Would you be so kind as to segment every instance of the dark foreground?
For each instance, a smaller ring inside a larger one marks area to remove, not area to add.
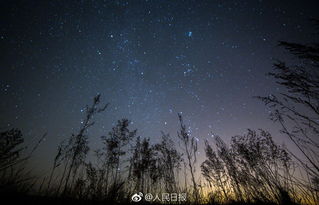
[[[1,194],[0,204],[2,205],[11,204],[22,204],[43,205],[61,205],[65,204],[72,205],[99,205],[120,204],[134,204],[138,205],[155,204],[165,204],[163,203],[151,203],[143,201],[137,202],[127,201],[129,202],[111,202],[110,200],[100,201],[88,200],[84,200],[68,198],[58,198],[43,196],[34,196],[19,194]],[[227,205],[238,205],[242,204],[247,205],[276,205],[273,203],[266,203],[258,202],[250,203],[230,202],[232,203],[227,203]],[[284,203],[281,205],[296,205],[298,204],[292,203]],[[178,203],[183,205],[192,204],[192,203],[187,202],[185,203]],[[208,203],[206,204],[214,205],[218,205],[218,203]]]

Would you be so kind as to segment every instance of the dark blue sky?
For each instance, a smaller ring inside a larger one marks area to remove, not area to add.
[[[278,127],[267,118],[268,110],[262,103],[251,97],[280,92],[273,80],[264,74],[272,70],[272,63],[277,59],[289,59],[281,48],[277,47],[277,41],[312,42],[315,31],[309,18],[319,18],[317,1],[157,1],[17,1],[7,0],[0,3],[1,12],[0,41],[0,122],[1,128],[14,127],[21,128],[29,144],[34,144],[43,132],[49,132],[46,140],[39,149],[39,154],[45,150],[45,154],[40,156],[41,160],[52,160],[57,144],[79,128],[85,105],[91,103],[93,97],[99,92],[102,96],[102,101],[111,103],[109,109],[95,118],[96,124],[89,132],[92,149],[99,147],[100,136],[106,134],[118,119],[125,117],[132,121],[132,128],[137,128],[139,136],[151,138],[155,143],[161,131],[168,132],[174,136],[178,128],[177,113],[182,112],[191,133],[202,143],[212,132],[228,139],[232,135],[243,134],[247,128],[263,128],[278,134]],[[284,142],[286,138],[276,135],[277,140]]]

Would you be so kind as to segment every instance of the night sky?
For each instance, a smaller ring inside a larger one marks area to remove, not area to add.
[[[313,41],[316,32],[310,19],[319,17],[317,1],[174,1],[56,1],[17,1],[9,0],[0,2],[0,50],[0,128],[4,129],[16,127],[22,129],[28,145],[34,145],[43,133],[49,133],[37,152],[35,164],[51,163],[59,142],[77,131],[84,116],[85,104],[91,104],[93,97],[98,94],[102,94],[102,102],[111,104],[108,109],[94,118],[96,124],[89,131],[92,150],[100,146],[100,136],[105,135],[118,120],[125,117],[131,120],[131,129],[137,128],[139,136],[151,138],[152,142],[158,142],[161,130],[175,136],[178,129],[177,113],[182,112],[191,135],[197,137],[200,144],[213,133],[219,135],[227,141],[233,135],[242,134],[249,128],[263,128],[277,134],[280,127],[268,119],[268,109],[252,96],[275,94],[281,92],[272,79],[264,74],[272,70],[272,65],[276,59],[290,59],[286,52],[276,45],[279,40],[304,43]],[[278,142],[285,142],[286,138],[279,135],[274,136]]]

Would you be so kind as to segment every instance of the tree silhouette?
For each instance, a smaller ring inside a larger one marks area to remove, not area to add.
[[[180,124],[180,130],[178,133],[178,137],[182,142],[185,154],[186,155],[187,165],[189,169],[191,175],[191,179],[193,186],[193,193],[196,204],[199,200],[199,194],[197,185],[195,177],[195,166],[197,159],[196,157],[197,153],[197,142],[194,137],[191,137],[188,133],[186,129],[186,127],[183,121],[182,115],[180,114],[178,114],[178,116]]]
[[[162,174],[161,175],[164,181],[165,187],[166,192],[171,193],[176,193],[178,189],[177,184],[177,173],[178,171],[181,167],[182,158],[182,154],[177,151],[174,144],[173,140],[170,138],[169,134],[166,134],[162,133],[162,141],[154,146],[154,150],[156,151],[156,155],[159,169]]]
[[[207,159],[202,163],[201,167],[202,173],[205,178],[208,182],[209,183],[209,187],[211,188],[215,187],[216,189],[215,193],[216,192],[222,192],[218,194],[221,196],[219,198],[223,199],[228,198],[227,180],[227,177],[225,167],[223,161],[219,158],[217,154],[212,148],[209,144],[207,140],[205,143],[205,151]]]
[[[318,43],[306,44],[291,43],[289,42],[281,41],[278,46],[282,47],[295,57],[296,63],[290,65],[283,61],[279,61],[274,64],[274,71],[268,74],[276,80],[277,85],[284,89],[279,95],[271,95],[264,97],[256,97],[259,99],[272,109],[271,119],[278,122],[282,127],[281,132],[287,135],[303,156],[290,152],[299,162],[304,168],[311,179],[312,185],[311,191],[314,192],[319,178],[319,121],[319,74],[318,70],[319,66],[319,48]],[[318,191],[315,200],[319,200]],[[319,21],[316,19],[316,23],[318,26]]]
[[[132,171],[131,176],[134,178],[135,182],[135,190],[137,191],[141,191],[142,193],[146,193],[150,191],[150,186],[152,177],[151,176],[155,166],[156,166],[155,155],[153,147],[150,144],[150,139],[148,138],[144,138],[141,143],[139,138],[138,138],[135,145],[131,161],[132,165],[131,164]],[[156,183],[156,180],[152,181]]]
[[[27,190],[23,186],[25,185],[25,181],[29,178],[26,176],[24,163],[29,157],[22,157],[22,152],[27,148],[22,146],[24,141],[21,130],[15,129],[9,129],[11,130],[4,131],[0,133],[0,193],[5,192],[12,192],[16,191]]]
[[[100,103],[100,94],[94,97],[91,107],[86,106],[86,116],[83,122],[81,122],[81,127],[77,135],[73,134],[69,139],[68,143],[65,148],[64,157],[67,161],[66,166],[70,163],[67,169],[68,169],[65,180],[63,194],[67,193],[70,178],[72,172],[73,178],[71,186],[72,188],[72,185],[76,179],[77,172],[79,167],[85,163],[84,161],[89,150],[88,143],[88,137],[85,132],[92,126],[94,125],[94,122],[91,122],[94,115],[97,113],[103,112],[107,107],[109,105],[107,104],[101,107],[98,107]],[[57,157],[59,155],[59,151],[58,153]]]
[[[21,131],[17,129],[12,129],[0,133],[0,171],[2,171],[20,162],[21,158],[20,160],[21,153],[25,148],[20,146],[22,145],[24,141]]]
[[[292,179],[292,164],[290,156],[284,147],[276,145],[272,139],[271,135],[267,132],[261,129],[259,133],[250,129],[246,135],[233,137],[229,147],[220,137],[215,136],[216,152],[207,141],[205,150],[207,159],[202,163],[201,167],[203,175],[209,183],[211,188],[215,187],[215,197],[222,201],[226,199],[230,199],[234,197],[236,201],[246,202],[253,201],[268,202],[266,203],[275,202],[282,204],[291,203],[291,199],[288,190],[292,194],[294,183]]]
[[[294,170],[294,164],[289,153],[285,147],[276,144],[269,133],[263,130],[256,131],[248,130],[246,134],[234,136],[229,144],[224,142],[222,138],[215,136],[214,147],[206,140],[205,145],[206,160],[201,164],[202,174],[208,183],[208,196],[204,198],[204,184],[197,182],[195,168],[197,161],[197,141],[187,130],[181,115],[178,115],[180,126],[177,137],[180,141],[182,154],[176,149],[174,140],[167,134],[162,133],[160,142],[152,145],[150,138],[144,138],[136,137],[137,130],[129,130],[130,121],[126,119],[118,120],[107,136],[102,136],[101,148],[95,151],[92,157],[96,157],[96,161],[86,159],[89,149],[87,131],[94,123],[92,119],[95,114],[104,111],[106,107],[98,108],[100,103],[99,96],[96,96],[91,107],[87,107],[87,114],[79,133],[59,145],[53,163],[52,170],[48,175],[47,190],[41,192],[45,179],[44,177],[39,189],[39,193],[52,196],[52,190],[56,189],[57,197],[62,197],[62,201],[66,196],[74,200],[96,202],[94,201],[116,203],[129,202],[133,193],[180,193],[181,189],[179,171],[184,163],[185,191],[191,184],[192,197],[189,197],[187,203],[203,203],[208,202],[218,204],[227,202],[277,204],[293,204],[302,200],[309,203],[315,199],[318,191],[318,178],[312,177],[311,186],[300,182],[293,174]],[[29,157],[22,158],[20,153],[24,150],[22,134],[19,130],[13,129],[1,133],[0,148],[1,146],[0,170],[1,188],[8,189],[3,182],[4,170],[15,167]],[[24,166],[9,175],[13,186],[17,186],[21,190],[32,186],[18,182],[23,180]],[[54,177],[56,170],[63,164],[58,176]],[[61,188],[65,188],[60,196],[59,194]],[[55,183],[51,182],[55,179],[60,179]],[[132,143],[136,138],[136,142],[133,146]],[[31,154],[37,148],[33,148]],[[189,173],[190,179],[186,179]],[[53,184],[58,186],[53,188]],[[309,195],[309,190],[313,191]]]
[[[108,158],[109,156],[108,160],[110,160],[111,164],[111,166],[114,166],[115,170],[114,182],[117,183],[120,170],[121,161],[121,157],[125,155],[127,151],[127,150],[123,149],[133,140],[136,135],[137,130],[130,131],[128,128],[130,121],[127,119],[121,119],[123,120],[119,120],[116,126],[112,128],[112,130],[109,134],[108,138],[103,137],[104,140],[107,146]]]

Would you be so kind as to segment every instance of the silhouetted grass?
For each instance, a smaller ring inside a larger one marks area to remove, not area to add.
[[[43,179],[33,177],[26,170],[25,166],[31,155],[39,145],[45,135],[38,142],[27,157],[23,156],[24,147],[22,133],[16,129],[1,132],[0,189],[1,202],[8,203],[62,204],[150,204],[143,200],[139,202],[131,202],[131,196],[136,193],[187,193],[187,200],[175,202],[170,204],[288,204],[295,204],[296,201],[300,200],[296,194],[302,187],[291,173],[293,169],[291,157],[284,147],[276,145],[269,133],[262,130],[258,133],[250,129],[246,135],[233,137],[229,145],[219,137],[215,137],[215,149],[206,141],[206,160],[201,164],[202,174],[208,183],[200,183],[195,177],[196,152],[198,151],[196,139],[188,134],[181,115],[177,115],[181,126],[175,141],[164,133],[160,142],[152,145],[148,137],[142,140],[137,136],[137,130],[130,131],[128,119],[121,119],[106,136],[101,137],[102,149],[94,151],[98,163],[92,163],[85,158],[90,149],[88,145],[89,139],[86,130],[94,124],[92,120],[94,115],[105,110],[106,106],[99,108],[100,96],[95,97],[91,106],[87,106],[85,121],[81,126],[79,133],[71,135],[66,144],[60,143],[57,154],[54,158],[51,172]],[[174,146],[178,139],[181,141],[183,154]],[[39,188],[35,188],[36,181],[42,181]],[[305,187],[304,194],[308,193]],[[151,204],[160,204],[157,201]],[[59,167],[61,172],[56,172]],[[184,179],[184,184],[179,183]],[[207,188],[205,193],[203,187]],[[184,162],[184,167],[180,166]],[[308,202],[303,198],[303,202]]]

